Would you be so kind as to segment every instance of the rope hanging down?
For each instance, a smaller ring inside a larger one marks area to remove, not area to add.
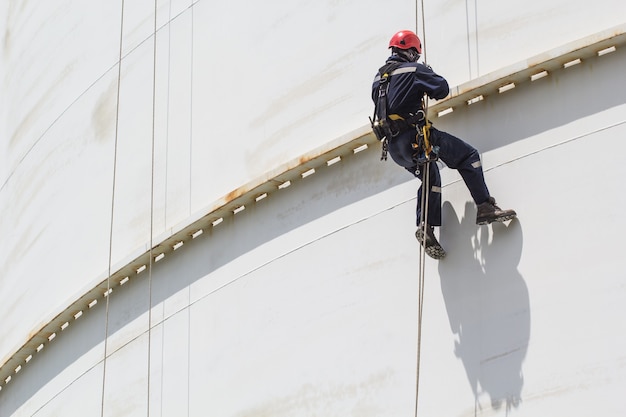
[[[418,324],[417,335],[416,362],[416,383],[415,406],[415,417],[417,417],[419,396],[421,349],[422,320],[423,314],[425,271],[425,251],[424,246],[426,242],[426,222],[429,202],[430,186],[430,166],[429,155],[431,150],[429,130],[430,124],[428,117],[428,101],[425,95],[422,99],[422,108],[424,112],[425,125],[422,128],[423,144],[426,157],[422,175],[422,189],[420,205],[420,225],[423,244],[420,244],[419,269],[418,292],[418,309],[417,320]],[[423,61],[425,65],[427,64],[426,55],[426,37],[424,7],[424,0],[421,0],[421,6],[423,57]],[[417,32],[417,18],[418,2],[416,1],[416,34]]]
[[[120,32],[119,43],[115,127],[112,185],[111,210],[109,236],[108,271],[106,283],[107,287],[106,294],[104,341],[103,365],[100,415],[105,416],[105,392],[107,372],[109,324],[109,314],[111,287],[113,235],[115,202],[115,195],[117,179],[117,166],[119,131],[121,81],[122,77],[122,62],[125,0],[121,0]],[[148,292],[148,332],[147,377],[147,415],[150,415],[150,385],[151,353],[152,277],[154,221],[155,149],[156,91],[156,66],[157,42],[156,38],[157,28],[157,0],[154,0],[153,54],[152,95],[152,121],[151,144],[151,182],[150,223],[150,238]]]
[[[151,364],[152,342],[152,298],[153,292],[152,288],[153,282],[153,269],[154,257],[153,252],[154,240],[154,223],[155,169],[155,142],[156,120],[156,81],[157,59],[157,0],[154,0],[153,41],[152,107],[151,157],[151,173],[150,196],[150,238],[148,288],[148,324],[147,369],[147,384],[146,388],[147,396],[146,404],[147,408],[147,416],[150,416],[151,408]]]
[[[104,345],[101,402],[100,416],[104,417],[105,397],[105,388],[107,373],[108,339],[109,327],[109,304],[111,289],[112,259],[113,235],[114,220],[115,194],[117,178],[117,167],[119,124],[120,92],[123,44],[124,22],[124,0],[121,0],[121,12],[120,21],[119,44],[118,67],[117,81],[115,127],[112,182],[110,228],[109,231],[109,243],[107,284],[105,312]]]

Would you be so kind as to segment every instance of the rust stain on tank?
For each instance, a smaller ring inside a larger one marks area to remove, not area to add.
[[[228,193],[224,196],[224,200],[226,203],[231,202],[244,195],[249,191],[247,187],[240,187],[238,188],[233,190]]]
[[[299,165],[303,165],[313,160],[316,157],[312,157],[308,155],[304,155],[299,158]]]

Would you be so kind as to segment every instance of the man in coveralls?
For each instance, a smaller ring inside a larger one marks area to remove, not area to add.
[[[449,87],[447,81],[428,66],[418,62],[422,51],[421,42],[413,31],[403,30],[394,34],[389,43],[392,53],[377,75],[372,86],[372,95],[379,118],[386,117],[380,114],[379,91],[381,76],[388,73],[386,96],[386,115],[393,115],[393,137],[387,137],[387,150],[395,162],[406,169],[421,180],[425,167],[417,163],[421,155],[421,164],[425,162],[423,149],[417,149],[417,131],[425,124],[422,99],[424,94],[433,99],[443,99],[449,94]],[[473,199],[477,206],[477,216],[476,223],[479,225],[510,220],[516,216],[515,210],[501,210],[489,193],[485,182],[479,154],[475,148],[454,136],[430,126],[430,143],[437,156],[450,168],[458,170],[470,192]],[[425,217],[426,225],[420,224],[422,185],[417,192],[417,239],[431,258],[440,259],[445,256],[445,252],[435,237],[432,226],[441,226],[441,180],[439,170],[435,161],[431,159],[429,169],[429,195],[428,212]],[[421,231],[425,229],[426,239]]]

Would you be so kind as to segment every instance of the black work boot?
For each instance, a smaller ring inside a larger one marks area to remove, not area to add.
[[[494,198],[490,196],[487,201],[479,205],[478,204],[477,212],[476,225],[484,225],[489,224],[493,222],[502,222],[510,220],[516,217],[516,212],[513,210],[503,210],[498,207]]]
[[[423,223],[416,232],[416,237],[418,241],[422,244],[427,255],[434,259],[441,259],[445,257],[446,253],[445,251],[434,236],[433,227],[425,224],[426,238],[425,245],[424,242],[423,234],[424,230]]]

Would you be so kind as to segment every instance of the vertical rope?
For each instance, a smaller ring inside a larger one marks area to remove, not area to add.
[[[466,24],[467,48],[468,58],[469,74],[471,80],[472,78],[471,50],[470,29],[469,2],[472,0],[466,0]],[[478,5],[476,0],[474,0],[474,25],[475,29],[474,33],[475,41],[476,72],[477,72],[476,76],[480,75],[479,59],[478,46],[478,10],[477,12]]]
[[[421,353],[422,320],[423,314],[424,288],[425,278],[425,254],[424,245],[420,244],[419,274],[418,287],[418,311],[417,318],[418,324],[417,341],[416,364],[416,385],[415,408],[415,417],[417,415],[419,396]],[[420,214],[420,226],[422,234],[422,241],[426,242],[426,224],[430,187],[429,175],[430,169],[430,161],[424,165],[422,184],[422,189],[420,205],[421,209]]]
[[[422,189],[420,205],[420,225],[423,244],[420,244],[419,276],[418,285],[418,323],[417,338],[416,361],[416,377],[415,400],[415,406],[414,415],[417,417],[418,411],[420,376],[421,352],[422,323],[424,295],[425,271],[425,252],[424,248],[426,240],[426,223],[430,190],[430,183],[429,179],[430,173],[430,161],[424,165],[422,180]],[[422,53],[424,65],[427,63],[426,33],[424,6],[424,0],[421,0],[422,38]],[[426,120],[428,120],[428,100],[425,96],[422,101],[423,108]],[[416,2],[416,12],[418,7]],[[416,28],[418,22],[416,18]]]
[[[419,0],[416,0],[415,3],[415,34],[419,36],[419,27],[418,23],[420,16],[419,9]]]
[[[191,51],[190,74],[190,104],[189,108],[190,114],[189,141],[189,214],[191,214],[192,206],[192,181],[193,127],[193,80],[194,48],[194,10],[195,6],[192,3],[191,8]],[[188,314],[187,321],[188,338],[187,349],[187,417],[190,417],[190,397],[191,375],[191,285],[188,285],[188,303],[189,305],[187,309]]]
[[[172,4],[171,0],[169,3],[167,24],[168,28],[168,48],[167,52],[168,62],[167,73],[166,98],[165,134],[165,158],[164,209],[164,225],[167,226],[168,189],[169,155],[170,99],[171,87],[171,38]],[[164,386],[165,378],[165,374],[161,371],[160,376],[160,397],[159,409],[161,416],[163,413]],[[164,352],[165,338],[165,327],[163,324],[161,335],[161,356],[160,365],[162,371],[165,366]],[[165,323],[165,312],[163,309],[160,322]],[[156,10],[155,12],[155,20],[156,18]],[[156,41],[156,33],[155,35],[155,43]]]
[[[147,369],[147,416],[150,415],[151,367],[151,345],[152,313],[152,280],[153,258],[154,213],[154,196],[155,146],[156,97],[156,86],[157,32],[157,0],[154,0],[154,7],[153,48],[153,75],[152,108],[152,126],[151,149],[151,182],[150,205],[150,239],[148,281],[148,336]]]
[[[107,283],[105,310],[104,347],[103,362],[102,389],[101,398],[101,416],[104,416],[105,393],[106,379],[106,370],[108,351],[109,313],[110,286],[110,281],[112,270],[112,258],[113,236],[114,218],[115,198],[117,162],[119,127],[119,113],[120,101],[121,79],[123,44],[124,3],[124,0],[121,3],[120,29],[119,44],[118,67],[116,99],[116,110],[113,163],[111,206],[109,245]]]
[[[424,0],[421,0],[420,5],[421,3],[421,9],[422,31],[422,53],[423,61],[426,65],[427,61],[426,56],[427,52],[426,45],[426,28],[425,23],[424,4]],[[417,0],[416,1],[416,10],[417,8]],[[417,19],[416,21],[416,27],[417,29]],[[416,29],[416,35],[418,33]]]
[[[191,10],[191,51],[190,74],[190,118],[189,141],[189,203],[189,210],[188,214],[191,215],[192,213],[192,171],[193,139],[193,86],[194,78],[193,80],[194,54],[194,9],[195,7],[192,3]]]
[[[466,26],[467,46],[468,64],[469,74],[469,78],[472,79],[471,57],[470,38],[470,26],[469,9],[468,2],[471,0],[465,0],[466,12]]]
[[[475,30],[476,60],[477,71],[477,75],[475,76],[479,77],[480,75],[480,67],[479,52],[478,31],[478,1],[474,0],[474,10]]]
[[[171,0],[169,3],[167,24],[168,28],[168,48],[167,52],[168,62],[167,73],[166,98],[165,134],[165,169],[164,198],[164,224],[167,228],[168,187],[169,159],[169,148],[170,104],[171,82],[171,38],[172,4]],[[161,416],[163,413],[164,385],[165,380],[165,376],[163,372],[160,373],[160,396],[159,411]],[[165,365],[164,351],[165,339],[165,327],[163,324],[161,335],[161,356],[160,365],[162,371]],[[163,309],[160,322],[165,323],[165,312]],[[156,41],[156,27],[155,29],[155,43]],[[155,21],[156,19],[156,9],[155,11]]]
[[[165,130],[166,141],[165,152],[165,170],[164,199],[164,223],[167,227],[168,187],[168,181],[167,181],[169,169],[169,141],[170,111],[171,76],[171,31],[172,9],[172,1],[169,2],[168,19],[168,47],[167,54],[168,58],[166,94],[166,103]]]

